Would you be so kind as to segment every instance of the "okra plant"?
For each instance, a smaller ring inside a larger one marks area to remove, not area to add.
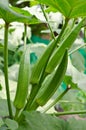
[[[72,128],[70,127],[71,121],[69,121],[69,125],[67,127],[67,122],[56,117],[57,114],[57,116],[69,114],[79,114],[86,113],[86,109],[85,111],[73,112],[62,112],[50,114],[43,114],[51,108],[54,107],[57,102],[71,89],[70,84],[67,85],[66,89],[62,92],[54,99],[52,103],[47,106],[42,113],[38,112],[39,108],[45,106],[59,88],[61,84],[64,79],[66,73],[68,62],[69,49],[70,49],[77,37],[82,27],[85,27],[86,15],[86,1],[84,0],[76,0],[78,1],[72,0],[52,0],[45,0],[47,1],[41,0],[35,0],[32,2],[38,2],[35,4],[39,4],[42,12],[46,20],[46,22],[51,33],[52,39],[50,43],[48,45],[43,53],[34,65],[32,70],[31,71],[30,54],[30,49],[26,44],[27,35],[26,30],[27,26],[31,25],[32,24],[42,23],[42,21],[39,21],[36,17],[32,15],[27,11],[18,7],[18,0],[15,0],[14,2],[6,0],[0,0],[0,18],[4,19],[5,24],[4,29],[4,73],[6,92],[8,109],[9,115],[5,115],[8,117],[1,118],[3,122],[0,129],[9,130],[7,129],[14,130],[35,130],[33,129],[40,130],[38,129],[44,130],[45,128],[49,130],[62,129],[71,129],[75,130],[77,128]],[[8,75],[8,41],[9,37],[8,33],[11,23],[16,21],[23,23],[25,28],[24,43],[24,48],[22,53],[18,75],[18,79],[17,84],[14,101],[11,104],[9,80]],[[62,13],[62,14],[64,18],[63,26],[60,33],[55,37],[49,21],[46,14],[47,13],[47,9],[53,10],[54,8],[54,11]],[[79,19],[77,18],[81,18],[80,22],[76,25],[75,24],[76,19]],[[71,20],[72,22],[71,26],[69,25]],[[25,1],[23,1],[24,5]],[[15,7],[11,6],[14,5]],[[12,106],[13,103],[13,108]]]

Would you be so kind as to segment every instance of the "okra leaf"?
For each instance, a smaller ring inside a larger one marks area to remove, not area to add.
[[[67,0],[69,4],[70,4],[72,9],[71,10],[70,14],[70,18],[75,18],[83,16],[86,16],[86,7],[85,9],[86,5],[86,1],[84,0],[76,0],[78,1],[72,0],[73,1]]]
[[[73,9],[70,14],[70,18],[75,18],[79,17],[86,16],[86,1],[84,2],[83,2],[74,8]]]
[[[41,3],[48,5],[58,10],[65,16],[69,16],[69,15],[71,8],[70,4],[66,1],[68,0],[45,0],[47,1],[41,0],[36,0],[39,1]]]
[[[68,121],[68,130],[80,130],[78,129],[83,130],[85,130],[86,128],[86,121],[83,117],[83,120],[79,119],[76,120],[75,118],[70,118]]]
[[[30,12],[23,9],[15,7],[11,6],[13,7],[10,7],[12,10],[19,14],[21,14],[26,17],[29,18],[27,24],[32,25],[33,24],[37,24],[41,22],[42,21],[39,21],[36,17],[29,13]],[[27,22],[19,21],[20,22],[26,23]]]
[[[24,114],[23,120],[20,124],[18,129],[16,130],[40,130],[38,129],[43,130],[66,130],[67,126],[67,122],[57,117],[46,114],[45,114],[38,112],[35,111],[31,112],[25,112],[27,111],[23,112],[23,116]]]
[[[1,97],[0,98],[0,118],[2,118],[2,119],[6,117],[8,117],[9,113],[8,111],[7,100],[5,99],[1,99]],[[12,102],[11,102],[13,113],[15,113],[15,109]],[[2,98],[5,97],[4,94]],[[0,94],[1,95],[1,92]]]
[[[47,1],[41,0],[36,0],[39,1],[41,3],[45,4],[58,10],[66,17],[69,18],[76,18],[84,16],[86,16],[86,7],[85,9],[86,5],[86,1],[84,0],[76,0],[78,1],[71,0],[73,1],[69,0],[45,0]]]
[[[13,10],[9,5],[9,3],[8,0],[0,0],[0,17],[3,18],[5,22],[10,23],[11,22],[17,21],[18,22],[28,23],[29,25],[30,21],[32,21],[32,18],[34,18],[34,17],[32,17],[33,16],[28,13],[28,16],[27,14],[26,11],[23,10],[19,12],[18,10],[20,9],[18,9],[17,11]],[[23,13],[25,14],[23,15]],[[18,11],[18,12],[17,12]],[[26,14],[26,15],[25,15]]]
[[[8,127],[8,129],[12,130],[16,130],[18,128],[18,124],[15,120],[7,119],[9,118],[5,119],[5,123]]]

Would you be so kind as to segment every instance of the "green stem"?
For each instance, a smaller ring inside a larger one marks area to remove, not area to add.
[[[55,38],[54,34],[50,25],[46,14],[43,8],[43,5],[40,4],[42,11],[46,20],[51,33],[52,38],[55,40]]]
[[[32,88],[30,95],[28,99],[28,101],[24,109],[24,110],[28,110],[29,112],[29,109],[34,100],[35,97],[38,92],[39,88],[37,85],[33,85]]]
[[[61,38],[63,35],[67,26],[70,19],[66,18],[65,21],[64,26],[63,26],[61,31],[58,37],[58,41],[60,42]]]
[[[6,91],[7,101],[8,105],[9,115],[11,119],[13,118],[12,111],[11,103],[10,96],[9,87],[8,74],[8,32],[9,24],[7,23],[5,23],[5,27],[4,38],[4,69],[5,81]]]
[[[43,112],[44,114],[46,112],[58,102],[68,91],[70,88],[66,88],[54,101],[47,107],[45,109]]]
[[[16,120],[16,122],[19,116],[20,110],[18,109],[16,109],[15,116],[14,115],[14,120]]]
[[[84,27],[84,41],[86,44],[86,27]]]
[[[86,114],[86,110],[81,110],[83,111],[75,111],[71,112],[69,111],[65,112],[61,112],[55,113],[52,115],[59,116],[64,115],[68,115],[81,114]]]
[[[24,50],[26,50],[27,37],[27,26],[28,25],[24,24]]]

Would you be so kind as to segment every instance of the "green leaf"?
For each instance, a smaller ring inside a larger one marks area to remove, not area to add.
[[[71,76],[67,76],[67,74],[64,78],[64,80],[63,80],[66,85],[66,86],[70,85],[70,87],[74,89],[78,89],[77,83],[73,83],[72,78]]]
[[[3,120],[4,119],[0,118],[0,127],[4,124]]]
[[[7,100],[8,99],[0,99],[0,117],[3,118],[9,115],[8,111]],[[13,113],[15,113],[15,109],[12,102],[11,102]],[[4,97],[2,98],[5,98],[5,95],[3,95]]]
[[[70,4],[66,1],[68,0],[62,0],[64,1],[60,0],[45,0],[47,1],[41,0],[36,0],[39,1],[41,3],[45,4],[57,9],[58,10],[64,15],[66,16],[70,16],[69,15],[71,8]]]
[[[8,111],[7,102],[5,99],[0,99],[0,116],[5,117],[3,116],[8,116],[9,115]]]
[[[66,130],[66,124],[67,126],[66,121],[63,120],[54,116],[52,116],[47,114],[43,114],[38,112],[24,112],[24,121],[22,121],[18,129],[16,130]]]
[[[64,97],[62,97],[62,99],[59,101],[60,106],[64,111],[81,111],[81,110],[85,110],[85,100],[82,101],[81,99],[82,98],[83,100],[85,97],[82,97],[79,93],[79,91],[74,89],[71,89],[64,95]],[[80,98],[81,97],[81,98]],[[58,106],[58,105],[57,105]]]
[[[73,118],[72,118],[68,120],[69,125],[68,126],[68,130],[86,130],[86,120],[77,120]]]
[[[32,14],[28,13],[30,12],[23,9],[15,7],[11,7],[11,9],[17,13],[22,15],[28,18],[28,22],[27,22],[29,25],[34,24],[38,24],[42,21],[39,21],[36,17],[31,15]],[[26,23],[26,22],[22,22],[24,23]],[[19,21],[21,22],[23,21]]]
[[[71,76],[72,77],[72,81],[75,83],[77,83],[78,87],[83,90],[85,91],[86,89],[85,85],[86,87],[86,75],[83,73],[78,71],[72,64],[69,58],[68,62],[67,75]]]
[[[71,59],[72,63],[80,72],[84,72],[85,70],[85,60],[82,54],[80,53],[78,52],[80,51],[77,51],[71,55]]]
[[[31,20],[32,22],[32,17],[28,12],[28,17],[26,11],[22,10],[23,11],[17,11],[20,13],[18,13],[12,9],[11,8],[9,5],[9,4],[8,0],[0,0],[0,17],[4,19],[4,21],[6,21],[8,23],[16,21],[19,22],[28,23],[29,24]],[[23,14],[24,12],[24,16]],[[26,13],[26,17],[25,15]],[[19,10],[19,9],[18,8],[18,10]]]
[[[0,127],[0,130],[8,130],[7,126],[5,125],[4,125]]]
[[[78,6],[75,6],[72,10],[70,14],[70,18],[75,18],[79,17],[86,16],[86,1],[84,0],[80,1],[82,2],[78,2],[80,3],[76,5]]]
[[[47,1],[41,0],[36,0],[39,1],[41,3],[48,5],[51,7],[52,7],[60,11],[65,17],[70,18],[75,18],[79,17],[86,16],[86,7],[85,9],[86,5],[86,1],[84,0],[76,0],[78,1],[72,0],[73,1],[69,0],[45,0]]]
[[[85,3],[86,3],[86,1],[84,0],[79,0],[75,1],[75,0],[70,1],[72,0],[67,0],[69,4],[70,4],[72,8],[82,4]]]
[[[16,130],[18,128],[18,124],[15,120],[7,119],[9,118],[5,119],[5,123],[8,127],[10,130]]]

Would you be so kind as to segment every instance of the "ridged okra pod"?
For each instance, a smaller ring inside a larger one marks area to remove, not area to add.
[[[84,22],[84,18],[78,25],[74,27],[68,35],[67,37],[66,35],[66,37],[60,44],[55,53],[51,58],[49,61],[45,71],[47,72],[45,73],[51,73],[55,68],[58,64],[62,58],[62,53],[64,53],[66,48],[70,49],[70,48],[74,42],[76,38],[79,33],[82,26]]]
[[[30,54],[29,49],[26,49],[24,53],[23,53],[21,58],[19,71],[18,78],[17,88],[15,97],[14,102],[14,106],[18,109],[22,109],[24,107],[26,100],[28,92],[29,79],[30,71],[30,55],[29,57]]]
[[[60,85],[65,75],[66,69],[67,69],[68,57],[68,51],[66,50],[62,59],[60,63],[55,72],[55,73],[51,79],[50,77],[50,81],[47,81],[50,83],[45,83],[45,86],[42,86],[45,88],[43,92],[42,90],[42,92],[38,94],[38,98],[37,98],[36,102],[41,106],[45,105],[47,102],[53,95]]]
[[[38,84],[40,80],[40,78],[42,74],[43,70],[46,66],[49,60],[49,59],[51,56],[54,50],[57,45],[58,42],[58,38],[56,38],[55,41],[53,39],[51,42],[48,46],[43,54],[37,62],[34,67],[31,75],[30,82],[33,84]]]

